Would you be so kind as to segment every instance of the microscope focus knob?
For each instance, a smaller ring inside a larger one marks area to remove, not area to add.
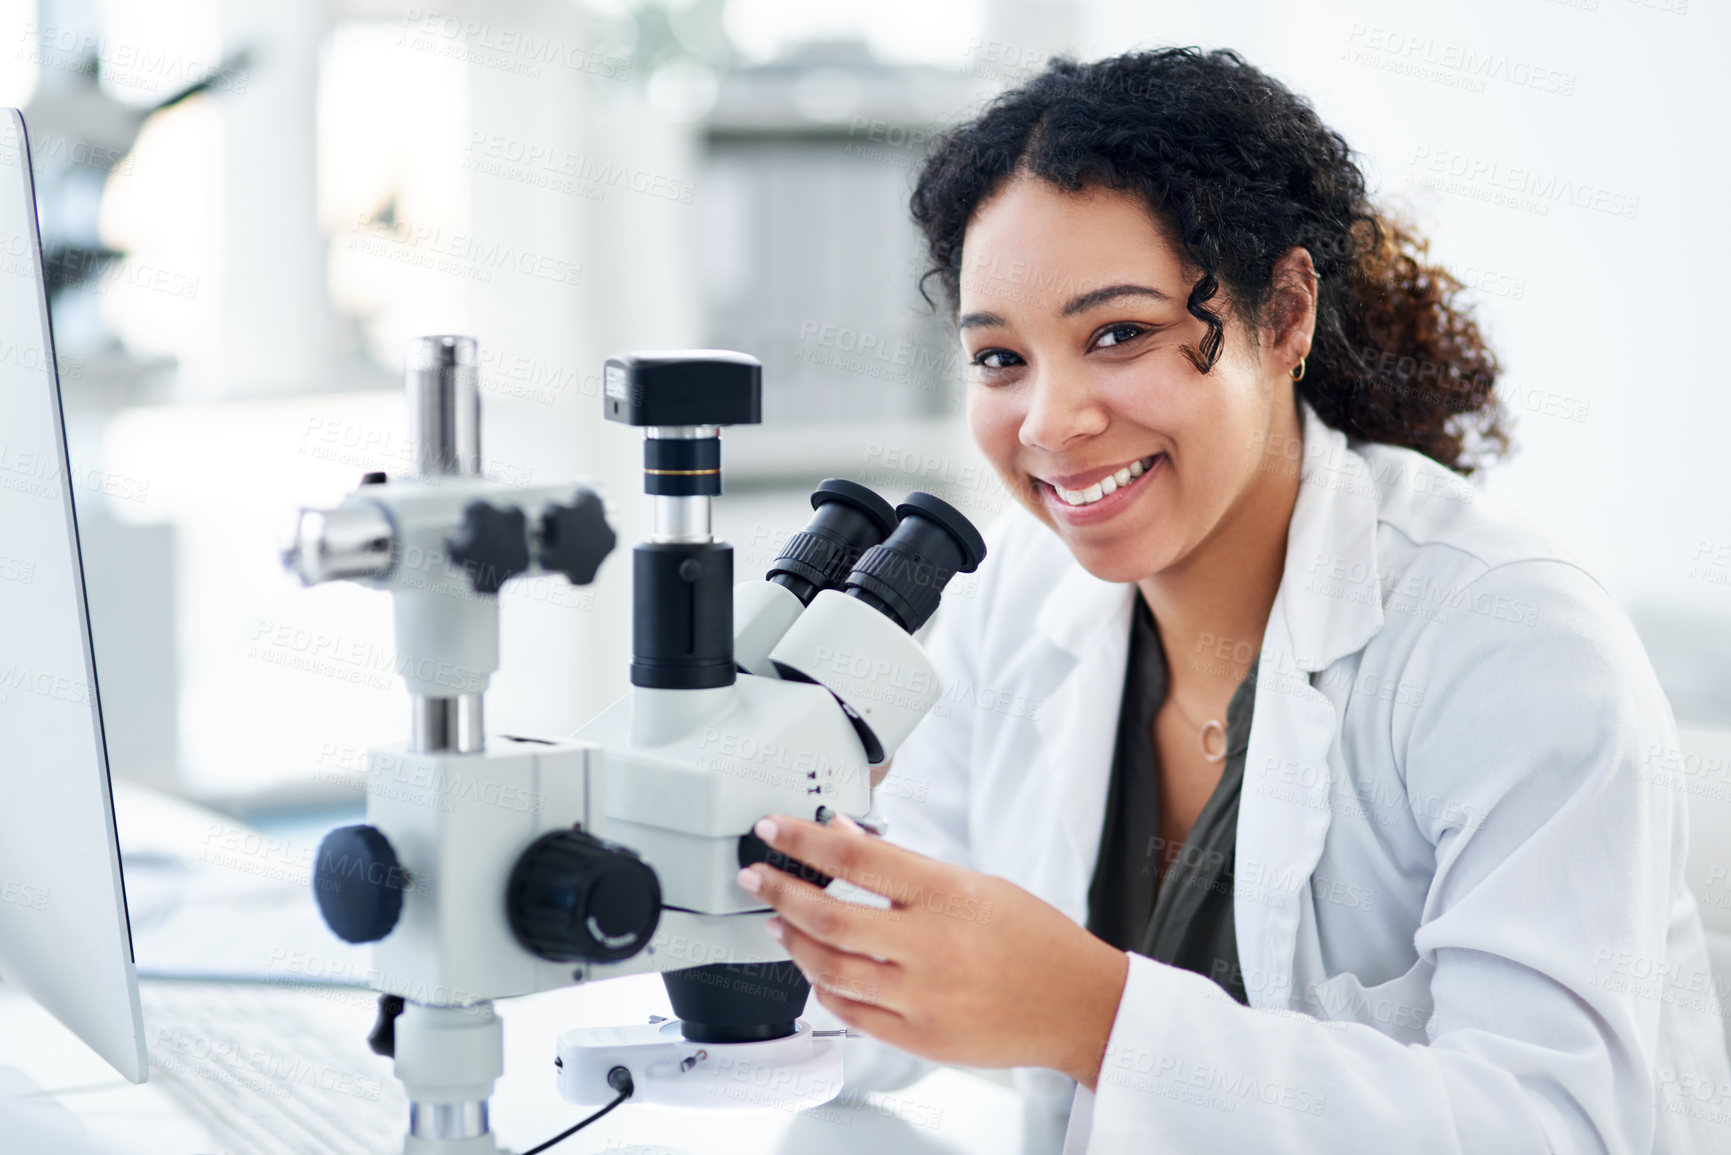
[[[478,499],[465,507],[462,521],[446,540],[450,560],[464,568],[476,593],[496,595],[507,580],[527,571],[529,567],[527,521],[521,509],[496,507]]]
[[[514,934],[524,948],[541,958],[558,962],[610,962],[630,958],[648,945],[660,919],[661,893],[655,870],[631,849],[602,840],[579,829],[553,831],[537,839],[523,852],[511,874],[506,893],[507,915]]]
[[[574,585],[584,585],[593,581],[601,561],[615,548],[616,536],[606,520],[602,502],[596,494],[588,490],[579,490],[570,504],[551,503],[541,515],[538,560],[543,569],[564,574]]]
[[[313,880],[315,899],[328,926],[339,938],[351,943],[373,942],[386,938],[400,917],[404,890],[410,881],[385,835],[370,825],[354,825],[331,830],[319,845]]]

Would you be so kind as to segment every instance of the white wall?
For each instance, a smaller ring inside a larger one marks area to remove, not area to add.
[[[1141,0],[1098,0],[1083,9],[1082,46],[1087,57],[1170,43],[1232,48],[1312,98],[1321,115],[1363,154],[1380,198],[1412,210],[1444,264],[1481,275],[1495,292],[1477,294],[1481,315],[1506,368],[1506,394],[1517,402],[1519,452],[1488,476],[1487,489],[1518,504],[1576,548],[1622,602],[1731,619],[1725,562],[1691,571],[1698,550],[1731,547],[1731,489],[1723,463],[1731,396],[1718,367],[1731,241],[1721,223],[1731,164],[1723,145],[1731,104],[1722,76],[1731,23],[1724,6],[1695,0],[1468,0],[1449,5],[1353,0],[1300,5],[1238,0],[1199,5]],[[1496,192],[1489,180],[1470,180],[1441,191],[1419,183],[1439,160],[1443,168],[1483,162],[1639,201],[1628,218],[1552,200],[1543,214],[1475,199]],[[1470,55],[1497,71],[1494,79],[1461,65]],[[1395,70],[1429,62],[1432,74],[1415,76]],[[1553,411],[1584,415],[1584,421],[1546,414],[1547,394]]]

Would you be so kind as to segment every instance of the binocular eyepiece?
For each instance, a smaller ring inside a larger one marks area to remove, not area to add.
[[[867,487],[840,478],[822,481],[810,497],[815,513],[804,529],[791,537],[767,573],[767,580],[786,587],[806,605],[823,589],[840,589],[883,613],[911,634],[920,629],[937,609],[943,589],[955,574],[973,572],[986,555],[986,546],[976,527],[954,507],[929,493],[915,492],[896,508]]]
[[[896,512],[881,496],[863,485],[840,479],[829,479],[820,483],[809,498],[815,513],[804,529],[790,536],[765,578],[792,591],[805,606],[823,589],[839,588],[862,555],[888,538],[897,526]]]

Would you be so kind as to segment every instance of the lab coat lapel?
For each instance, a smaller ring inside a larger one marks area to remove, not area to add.
[[[1312,674],[1361,649],[1381,626],[1383,618],[1375,546],[1378,501],[1365,459],[1349,449],[1344,435],[1324,425],[1301,399],[1304,428],[1300,489],[1290,522],[1283,575],[1264,635],[1237,830],[1237,866],[1234,891],[1235,927],[1247,994],[1253,1007],[1292,1006],[1294,967],[1301,926],[1315,927],[1309,879],[1319,859],[1332,818],[1330,753],[1340,724],[1334,703],[1311,683]]]
[[[1038,870],[1047,895],[1064,897],[1065,911],[1079,922],[1085,921],[1087,892],[1098,853],[1125,673],[1134,585],[1100,581],[1077,565],[1067,569],[1036,614],[1034,629],[1055,652],[1053,658],[1073,663],[1035,720],[1059,830],[1055,850]]]

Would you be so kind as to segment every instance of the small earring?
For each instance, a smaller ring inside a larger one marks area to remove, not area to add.
[[[1292,380],[1296,382],[1302,380],[1306,371],[1306,358],[1301,356],[1299,364],[1295,369],[1291,370],[1289,374]]]

